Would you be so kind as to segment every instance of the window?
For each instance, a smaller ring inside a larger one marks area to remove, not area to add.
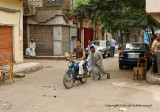
[[[54,6],[61,5],[61,0],[45,0],[45,6]]]

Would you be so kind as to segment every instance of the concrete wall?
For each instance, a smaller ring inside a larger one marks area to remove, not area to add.
[[[150,15],[156,20],[159,22],[160,22],[160,0],[146,0],[146,13]]]
[[[55,16],[55,18],[53,18],[50,20],[49,20],[45,23],[39,23],[31,18],[32,17],[28,17],[27,21],[28,25],[28,29],[29,29],[30,25],[38,25],[47,26],[45,25],[53,26],[53,49],[54,53],[52,53],[56,56],[66,55],[65,54],[65,53],[69,53],[70,51],[70,26],[65,20],[63,16]],[[28,30],[28,43],[30,39],[30,31]]]
[[[146,12],[149,13],[160,13],[160,0],[146,0]]]
[[[23,23],[22,25],[23,21],[23,1],[21,0],[1,0],[0,3],[0,7],[6,8],[15,9],[15,10],[8,11],[0,9],[0,25],[4,26],[5,25],[12,26],[13,28],[13,61],[15,61],[17,63],[23,62]]]

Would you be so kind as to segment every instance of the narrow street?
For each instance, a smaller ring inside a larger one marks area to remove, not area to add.
[[[26,78],[16,78],[14,84],[9,83],[10,79],[6,80],[4,84],[0,85],[0,112],[119,112],[120,108],[124,108],[127,109],[127,112],[160,112],[160,90],[159,86],[147,84],[145,81],[132,81],[132,71],[129,67],[119,71],[118,64],[118,58],[116,57],[114,58],[107,58],[103,60],[104,65],[106,70],[111,73],[111,80],[104,77],[99,81],[95,81],[89,78],[86,84],[81,84],[76,82],[76,83],[72,89],[66,89],[63,85],[63,76],[66,70],[67,70],[67,66],[68,62],[61,60],[62,61],[50,60],[32,60],[28,59],[24,62],[37,62],[43,64],[44,68],[40,70],[30,74],[26,74]],[[143,107],[145,105],[149,105],[147,107]],[[138,105],[143,105],[143,106],[135,106]]]

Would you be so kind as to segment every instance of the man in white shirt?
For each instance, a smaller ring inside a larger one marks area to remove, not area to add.
[[[92,40],[90,39],[88,39],[88,57],[90,52],[91,52],[90,47],[93,46],[94,46],[95,50],[97,50],[97,49],[96,45],[92,44]],[[92,69],[91,65],[92,63],[92,57],[91,57],[89,62],[88,65],[89,74],[88,77],[91,77]]]
[[[115,49],[116,41],[113,39],[108,40],[111,42],[111,57],[114,57],[115,51]]]
[[[30,47],[26,49],[26,56],[28,56],[35,57],[36,55],[35,51],[36,47],[36,44],[32,38],[30,43],[29,41],[29,43],[28,47]]]

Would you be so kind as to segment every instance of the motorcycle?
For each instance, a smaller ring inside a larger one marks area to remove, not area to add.
[[[83,65],[84,75],[83,73],[83,77],[82,79],[79,73],[79,60],[73,60],[75,61],[69,60],[68,69],[65,74],[63,78],[63,83],[66,89],[68,89],[72,88],[76,80],[77,81],[79,82],[79,81],[83,84],[87,82],[88,69],[87,68],[87,63],[86,61]]]

